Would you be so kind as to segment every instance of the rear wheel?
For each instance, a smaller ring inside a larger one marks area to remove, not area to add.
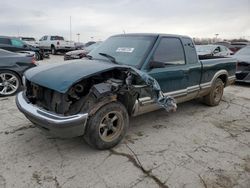
[[[113,147],[119,143],[124,137],[128,128],[129,124],[129,117],[126,109],[121,103],[117,102],[114,102],[107,104],[100,108],[94,115],[90,117],[87,124],[86,131],[84,137],[87,143],[94,147],[94,148],[101,149],[108,149]]]
[[[224,89],[224,85],[223,81],[219,78],[217,78],[214,83],[209,94],[204,97],[204,101],[207,105],[212,106],[217,106],[220,102],[223,95]]]
[[[39,53],[37,51],[35,54],[35,59],[36,61],[41,60],[41,57]]]
[[[53,55],[57,55],[55,54],[57,53],[55,47],[53,46],[51,46],[51,52]]]
[[[5,71],[0,71],[0,96],[9,96],[13,95],[19,91],[20,90],[21,82],[20,78],[19,77],[16,73],[10,71],[4,70]]]

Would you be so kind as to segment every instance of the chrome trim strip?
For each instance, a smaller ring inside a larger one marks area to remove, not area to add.
[[[233,84],[236,80],[236,76],[234,75],[229,77],[228,76],[228,81],[227,85],[229,85]]]
[[[50,112],[43,109],[41,109],[33,105],[34,104],[27,103],[25,99],[24,100],[23,92],[21,92],[17,94],[16,101],[17,105],[20,110],[21,111],[35,117],[36,118],[44,120],[49,123],[59,125],[69,124],[73,122],[81,121],[86,123],[87,122],[88,114],[86,113],[82,114],[78,114],[69,116],[65,116],[53,113]]]
[[[194,85],[196,86],[191,86],[186,89],[179,90],[165,93],[163,94],[167,96],[172,96],[172,97],[176,98],[188,95],[189,94],[200,90],[200,86],[198,85]],[[138,103],[142,106],[150,104],[155,103],[153,99],[150,97],[143,97],[138,99]]]
[[[229,81],[236,80],[236,76],[234,75],[229,77],[228,78]]]

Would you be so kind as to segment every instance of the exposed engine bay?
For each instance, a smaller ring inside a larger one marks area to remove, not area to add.
[[[27,80],[26,87],[27,85],[26,96],[30,102],[47,110],[57,113],[57,114],[70,115],[76,114],[82,112],[94,113],[100,107],[105,104],[114,101],[120,101],[127,109],[129,114],[133,114],[133,107],[137,98],[147,96],[152,96],[159,105],[168,111],[172,110],[176,111],[176,102],[172,97],[164,96],[157,81],[145,73],[133,68],[123,67],[121,68],[116,68],[112,70],[94,75],[88,78],[79,81],[70,88],[67,92],[63,94],[35,84],[28,81]]]

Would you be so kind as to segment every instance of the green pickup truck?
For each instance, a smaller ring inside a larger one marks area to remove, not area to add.
[[[119,143],[124,137],[129,125],[129,116],[135,116],[156,110],[160,108],[155,91],[160,89],[154,86],[159,84],[162,96],[170,96],[174,98],[177,103],[188,101],[197,98],[202,98],[207,105],[214,106],[218,105],[222,97],[224,88],[235,81],[236,60],[232,58],[214,57],[203,57],[204,59],[199,59],[196,52],[194,44],[191,38],[184,36],[160,34],[123,34],[110,37],[84,59],[52,64],[41,66],[28,70],[25,74],[23,81],[26,86],[25,91],[19,93],[16,98],[16,104],[20,111],[32,122],[44,130],[60,137],[74,137],[84,135],[86,142],[98,149],[107,149],[112,147]],[[157,81],[149,83],[148,78],[154,79]],[[172,103],[173,111],[175,109]]]

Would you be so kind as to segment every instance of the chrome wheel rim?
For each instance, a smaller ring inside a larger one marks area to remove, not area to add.
[[[222,96],[223,88],[222,90],[223,86],[219,85],[215,88],[214,95],[214,99],[216,102],[220,101],[220,100]]]
[[[112,111],[112,112],[107,113],[102,119],[99,126],[99,135],[102,140],[106,142],[110,142],[118,138],[120,135],[122,131],[123,127],[122,115],[121,113],[116,111]]]
[[[19,82],[18,78],[14,75],[10,73],[0,73],[0,94],[3,95],[10,95],[16,92],[19,86]]]

